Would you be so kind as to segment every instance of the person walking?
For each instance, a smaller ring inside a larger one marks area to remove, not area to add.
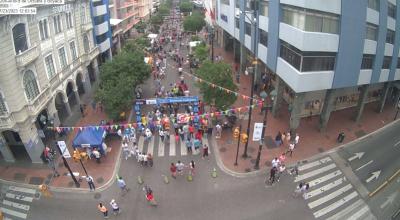
[[[282,133],[279,131],[275,138],[275,142],[276,146],[281,146],[283,144],[282,139]]]
[[[273,168],[274,167],[277,168],[280,162],[278,158],[276,156],[272,161],[271,163]]]
[[[272,167],[270,171],[270,175],[269,182],[271,185],[275,182],[276,178],[277,167]]]
[[[290,151],[290,157],[292,157],[292,153],[293,153],[295,147],[295,143],[293,142],[292,141],[289,145],[289,147],[286,153],[289,153]]]
[[[190,139],[187,139],[185,142],[185,144],[187,148],[187,152],[192,153],[192,141],[191,143]]]
[[[152,167],[153,167],[153,157],[151,153],[148,153],[147,157],[148,163],[149,166]]]
[[[90,191],[94,191],[95,189],[94,180],[92,176],[88,175],[86,178],[86,180],[89,186],[90,190]]]
[[[190,175],[194,176],[195,172],[195,163],[192,159],[191,162],[189,164],[189,175]]]
[[[299,142],[299,138],[300,138],[298,134],[296,132],[295,141],[294,139],[295,146],[297,146]]]
[[[113,198],[110,203],[111,206],[113,210],[113,214],[116,215],[118,215],[120,213],[120,209],[118,205]]]
[[[217,139],[221,138],[222,130],[222,128],[220,124],[218,123],[217,122],[216,129],[216,138],[219,138]]]
[[[165,133],[164,132],[161,128],[159,131],[159,135],[162,143],[163,142],[164,142]]]
[[[117,184],[118,186],[121,190],[122,197],[123,195],[124,197],[125,193],[126,193],[130,190],[127,186],[125,182],[121,176],[120,175],[117,179]]]
[[[203,152],[202,159],[205,159],[206,156],[208,160],[208,152],[209,148],[208,148],[207,144],[204,144],[203,146],[203,150],[202,148]]]
[[[176,164],[176,166],[177,172],[181,175],[183,175],[183,170],[185,165],[179,160],[178,161]]]
[[[102,213],[104,218],[108,218],[108,211],[106,207],[101,203],[99,203],[97,207],[100,212]]]
[[[177,168],[174,163],[171,163],[170,169],[171,175],[172,177],[176,179],[177,172]]]

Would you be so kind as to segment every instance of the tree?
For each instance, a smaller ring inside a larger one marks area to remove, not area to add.
[[[179,7],[180,7],[180,12],[184,13],[188,13],[193,11],[193,3],[189,2],[190,1],[185,1],[181,3]]]
[[[232,91],[237,91],[238,88],[234,82],[233,83],[231,66],[225,63],[220,62],[216,63],[213,63],[209,61],[205,61],[201,67],[196,71],[196,75],[202,79]],[[209,85],[204,83],[198,82],[196,85],[200,88],[200,92],[203,96],[204,101],[207,103],[214,104],[218,110],[224,110],[228,108],[235,102],[237,98],[235,94],[229,93],[217,87],[213,88]]]
[[[150,20],[150,23],[153,25],[161,25],[163,21],[162,16],[161,17],[160,13],[156,13],[158,14],[153,15]]]
[[[202,14],[197,12],[193,12],[192,15],[186,17],[183,24],[184,28],[185,31],[196,32],[196,31],[200,31],[206,24],[206,23],[204,19],[204,15]]]
[[[194,54],[195,58],[199,59],[201,61],[199,62],[204,62],[209,56],[209,49],[207,45],[203,42],[199,44],[194,48]]]
[[[158,10],[158,14],[161,16],[166,16],[170,14],[170,7],[166,4],[161,4]]]
[[[114,56],[112,61],[108,61],[101,66],[100,73],[100,84],[95,94],[95,99],[103,103],[106,113],[111,119],[118,120],[120,113],[124,111],[131,106],[134,95],[134,88],[145,81],[150,75],[150,66],[144,63],[144,53],[140,50],[136,48],[140,47],[131,45],[128,50],[126,47],[122,52],[115,56]]]

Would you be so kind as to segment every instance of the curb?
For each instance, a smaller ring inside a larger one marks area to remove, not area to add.
[[[312,160],[320,157],[326,155],[330,154],[339,150],[340,149],[350,147],[350,146],[363,141],[368,138],[370,138],[378,133],[382,132],[385,129],[389,128],[393,126],[397,123],[400,123],[400,120],[396,120],[391,122],[384,126],[362,137],[349,142],[350,143],[343,144],[329,150],[325,152],[314,155],[307,158],[302,159],[292,163],[288,164],[287,167],[292,167],[296,165],[297,164],[301,163],[301,160]],[[240,178],[250,177],[254,177],[262,174],[264,169],[262,169],[245,173],[241,173],[228,169],[223,163],[218,150],[217,149],[217,145],[214,136],[210,139],[214,147],[213,149],[216,156],[215,156],[218,167],[224,172],[229,175]]]

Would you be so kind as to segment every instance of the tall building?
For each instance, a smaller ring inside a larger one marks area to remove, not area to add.
[[[111,17],[109,6],[109,0],[91,0],[91,14],[93,23],[94,31],[94,36],[95,42],[98,46],[100,51],[100,57],[103,63],[107,59],[112,59],[112,50],[111,52],[112,44],[112,34],[110,21]]]
[[[278,96],[274,101],[273,111],[274,115],[283,101],[289,104],[291,129],[296,129],[299,124],[300,118],[315,115],[320,115],[320,128],[325,129],[332,111],[356,106],[355,122],[359,120],[366,103],[377,102],[377,111],[382,111],[386,102],[396,103],[400,95],[400,62],[399,58],[400,34],[400,22],[400,0],[368,0],[360,1],[338,0],[309,0],[301,1],[295,0],[259,1],[259,6],[255,13],[251,13],[252,1],[238,0],[217,0],[217,23],[220,27],[217,31],[218,42],[222,44],[227,48],[234,48],[235,57],[241,61],[241,71],[252,65],[254,49],[261,63],[255,73],[257,85],[261,85],[261,73],[266,73],[271,78]]]
[[[86,0],[70,0],[61,6],[54,6],[44,5],[37,7],[37,15],[0,15],[0,144],[0,159],[8,162],[27,161],[38,163],[42,162],[41,155],[45,144],[53,134],[47,127],[60,126],[71,114],[71,109],[79,107],[81,95],[90,90],[92,84],[98,79],[98,65],[97,58],[99,54],[99,49],[96,45],[93,38],[93,27],[90,12],[90,3]]]

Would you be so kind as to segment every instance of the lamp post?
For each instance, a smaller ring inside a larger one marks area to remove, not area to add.
[[[240,141],[240,137],[241,135],[239,135],[237,144],[237,148],[235,161],[234,166],[237,166],[238,164],[238,157],[239,151]],[[239,134],[241,134],[242,129],[242,125],[240,123],[239,130]]]
[[[257,44],[258,46],[257,36],[258,8],[258,0],[254,0],[250,3],[253,3],[253,9],[252,13],[253,13],[252,19],[249,18],[250,21],[254,28],[254,32],[253,39],[254,37],[253,44],[253,61],[254,67],[251,80],[251,88],[249,106],[249,115],[247,128],[246,133],[248,137],[250,134],[250,130],[252,114],[252,109],[254,92],[255,80],[255,73],[257,70],[257,66],[258,64],[257,59],[258,55]],[[247,153],[248,145],[248,138],[245,144],[244,151],[244,152],[242,156],[243,158],[247,158],[248,157]],[[240,11],[240,13],[244,13],[247,18],[246,10],[245,12],[244,12]]]
[[[63,154],[63,152],[62,152],[60,147],[56,141],[56,143],[57,147],[61,156],[63,160],[63,162],[65,166],[69,172],[74,182],[76,187],[79,188],[80,188],[80,184],[75,177],[68,163]]]
[[[210,37],[211,43],[211,60],[214,64],[214,27],[211,27],[211,33]]]
[[[268,109],[273,106],[269,105],[268,106],[266,102],[267,94],[267,93],[263,91],[261,94],[264,101],[263,102],[264,108],[265,113],[264,111],[263,126],[261,136],[261,138],[257,155],[256,161],[254,167],[254,169],[258,170],[259,168],[260,159],[261,155],[262,148],[264,144],[265,131],[267,126],[267,121]],[[272,101],[274,100],[274,96],[271,95],[271,99]]]

